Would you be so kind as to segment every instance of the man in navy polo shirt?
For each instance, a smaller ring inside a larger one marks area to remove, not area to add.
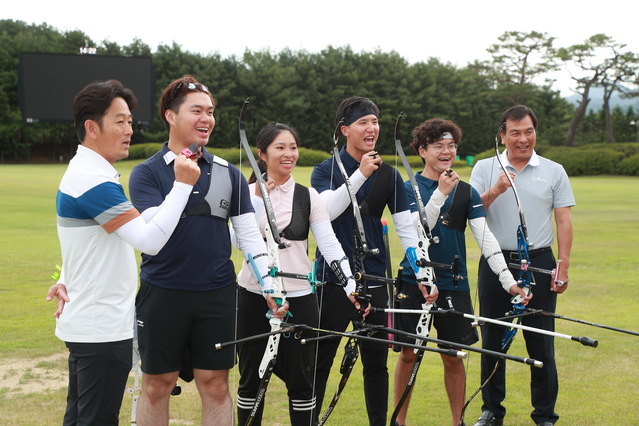
[[[142,254],[141,283],[136,302],[140,352],[142,361],[143,384],[137,412],[139,424],[168,424],[169,397],[183,366],[183,354],[189,351],[194,377],[202,402],[202,425],[233,425],[233,407],[228,384],[228,371],[235,363],[234,346],[216,350],[215,343],[233,340],[235,336],[236,284],[235,268],[231,260],[231,244],[228,225],[230,219],[239,238],[241,251],[254,256],[265,253],[266,247],[257,227],[246,181],[237,168],[218,157],[211,156],[204,148],[214,127],[214,100],[208,88],[189,75],[171,82],[165,89],[160,99],[161,117],[169,131],[169,140],[158,153],[133,169],[129,185],[133,204],[145,214],[163,203],[172,174],[171,164],[179,153],[186,149],[196,157],[201,173],[175,231],[165,247],[154,256]],[[266,256],[259,256],[256,260],[262,276],[268,273]],[[275,301],[269,296],[265,296],[270,307],[275,308]],[[267,277],[265,283],[268,288],[271,280]]]

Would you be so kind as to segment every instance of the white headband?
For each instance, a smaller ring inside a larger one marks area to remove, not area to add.
[[[453,135],[449,132],[444,132],[440,138],[440,140],[449,139],[454,140],[454,139]]]

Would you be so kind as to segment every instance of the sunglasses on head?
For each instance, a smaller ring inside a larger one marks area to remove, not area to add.
[[[181,82],[176,86],[175,93],[178,93],[181,89],[182,87],[186,86],[186,90],[191,91],[195,91],[197,90],[209,93],[209,91],[208,87],[200,83],[189,82],[185,84],[185,82]]]
[[[181,91],[189,91],[187,92],[199,91],[210,94],[208,87],[202,84],[189,81],[183,81],[176,85],[171,94],[171,100],[168,105],[174,104],[173,103],[178,96]]]

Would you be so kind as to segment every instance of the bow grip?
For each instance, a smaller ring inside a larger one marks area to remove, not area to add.
[[[358,358],[359,353],[358,351],[357,344],[354,339],[352,340],[348,340],[344,348],[344,355],[340,367],[340,374],[346,374],[350,372],[355,364]]]
[[[419,261],[415,247],[408,247],[406,250],[406,256],[412,268],[414,273],[416,274],[420,271]]]

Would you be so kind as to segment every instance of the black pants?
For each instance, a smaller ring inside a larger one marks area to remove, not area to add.
[[[315,400],[313,394],[313,374],[316,348],[315,343],[301,344],[299,338],[315,337],[317,333],[309,332],[294,335],[284,334],[280,336],[274,374],[286,384],[289,401],[290,424],[294,426],[308,426],[313,424],[312,418],[315,406]],[[237,401],[238,425],[242,426],[246,423],[256,398],[261,380],[258,371],[268,340],[264,338],[238,344],[240,380]],[[264,297],[246,290],[240,286],[238,304],[238,339],[272,331],[269,322],[265,315],[268,309]],[[288,298],[291,316],[286,320],[290,323],[304,324],[314,327],[318,325],[319,312],[315,293],[304,296]],[[255,425],[261,424],[264,402],[263,401],[253,421]]]
[[[385,426],[388,406],[388,393],[389,381],[387,365],[388,347],[387,343],[380,343],[360,341],[358,345],[363,368],[364,390],[369,423],[372,426]],[[356,310],[346,295],[342,287],[328,282],[321,290],[319,297],[321,305],[320,328],[337,331],[345,331]],[[326,385],[335,356],[340,344],[340,339],[326,339],[318,341],[318,359],[316,373],[316,388],[318,416],[319,416],[326,389]],[[386,286],[369,289],[372,298],[372,306],[384,308],[387,304],[387,291]],[[372,313],[366,317],[366,323],[381,325],[387,325],[387,314],[382,312]],[[373,337],[387,339],[387,333],[375,333]]]
[[[66,342],[69,352],[69,380],[66,411],[63,426],[79,425],[119,425],[119,413],[129,373],[132,367],[132,338],[124,341],[100,343],[76,343]]]
[[[536,423],[548,421],[555,422],[559,417],[554,411],[558,393],[558,378],[554,354],[554,337],[528,331],[518,330],[518,335],[523,335],[529,357],[543,362],[543,368],[531,367],[531,402],[534,408],[531,417]],[[478,284],[481,316],[492,318],[503,317],[505,313],[512,310],[511,297],[503,288],[482,256],[479,266]],[[497,418],[504,418],[506,410],[502,403],[506,395],[506,363],[502,359],[495,374],[482,391],[483,409],[493,411]],[[557,299],[557,294],[550,291],[551,276],[544,274],[534,273],[536,285],[532,286],[533,297],[528,305],[529,308],[555,312]],[[482,348],[500,352],[501,341],[505,327],[489,324],[482,327]],[[554,318],[543,316],[529,316],[523,318],[522,325],[554,331]],[[552,270],[556,265],[555,258],[550,250],[531,258],[531,266]],[[481,379],[482,383],[488,378],[494,368],[498,358],[482,355],[481,368]],[[507,262],[513,262],[509,258],[510,252],[504,251]],[[510,269],[514,276],[518,278],[518,271]]]

